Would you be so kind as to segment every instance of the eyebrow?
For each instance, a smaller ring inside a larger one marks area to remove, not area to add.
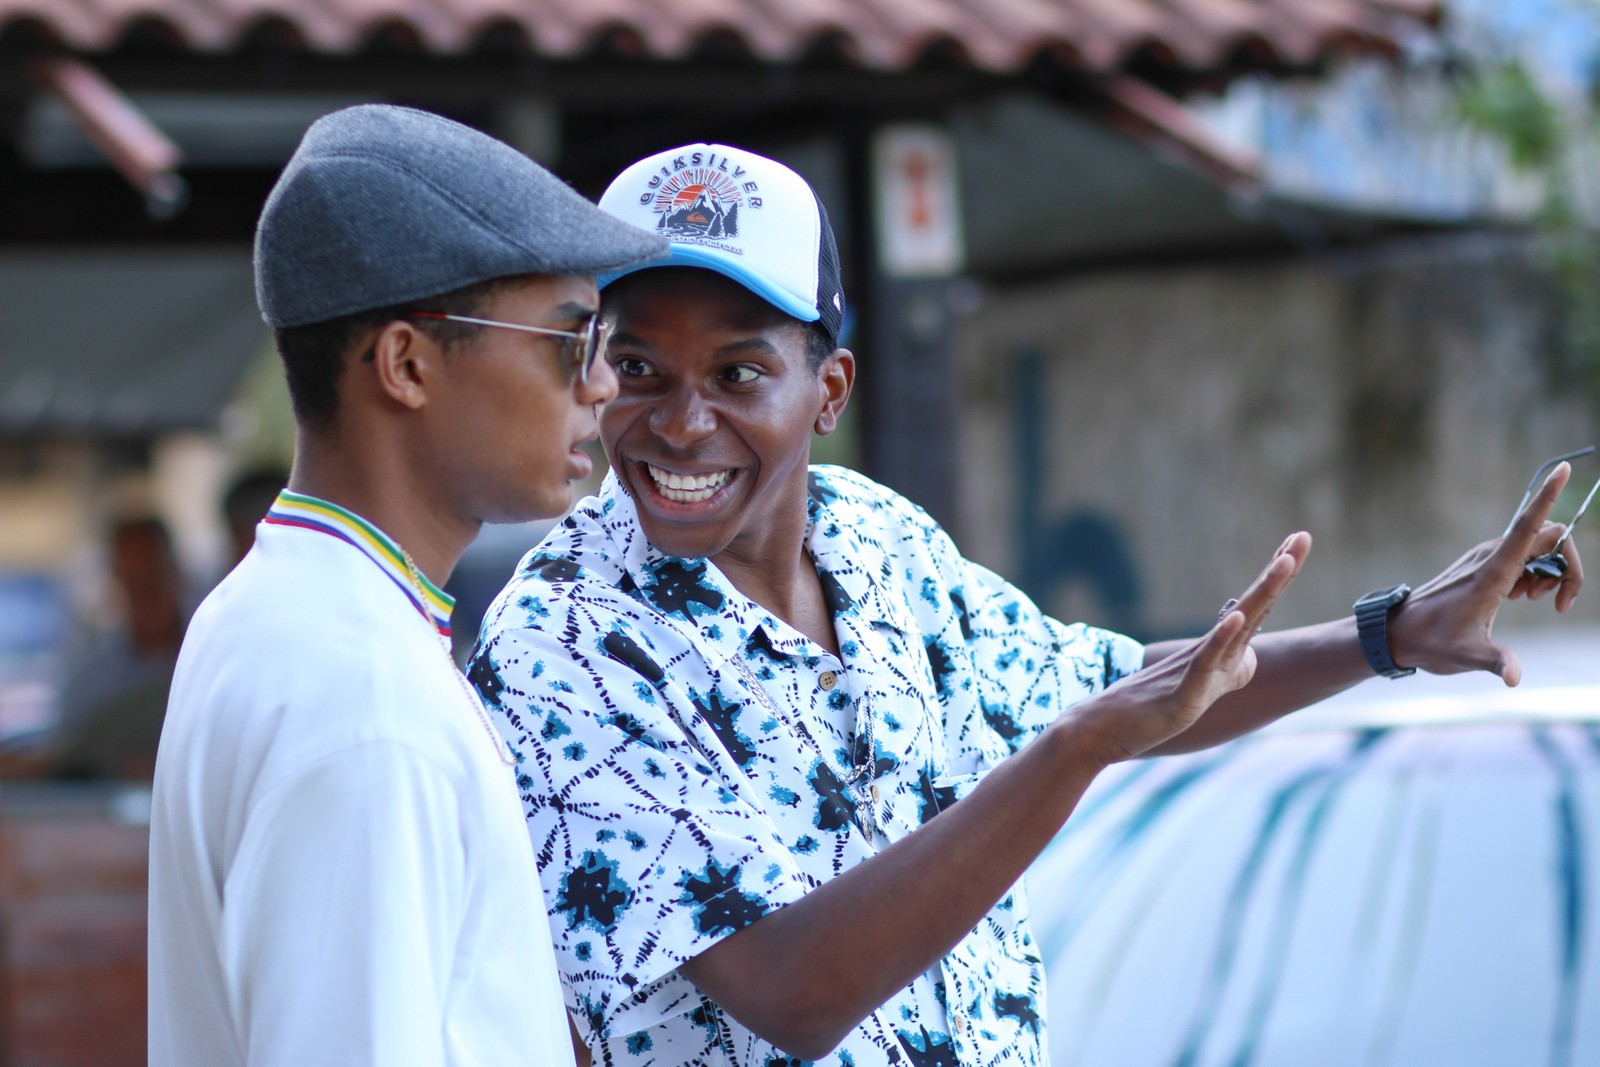
[[[761,338],[745,338],[740,341],[732,341],[724,346],[713,349],[710,355],[717,360],[744,355],[754,352],[764,355],[778,355],[778,351],[771,341]],[[651,349],[650,342],[625,330],[613,330],[610,343],[617,347],[632,347],[647,351]]]
[[[778,349],[764,338],[754,337],[732,342],[714,349],[711,353],[711,357],[720,359],[753,352],[763,354],[778,355]],[[647,350],[651,347],[644,339],[620,329],[611,334],[610,343],[615,346],[630,346]]]
[[[750,352],[758,352],[764,354],[777,355],[777,349],[769,342],[763,338],[755,337],[733,342],[715,349],[712,354],[715,358],[722,358]]]
[[[567,301],[553,310],[555,314],[571,320],[580,320],[597,313],[597,308],[575,301]]]

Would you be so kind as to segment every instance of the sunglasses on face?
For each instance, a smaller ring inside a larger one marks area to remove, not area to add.
[[[591,369],[604,345],[604,331],[597,312],[587,315],[578,330],[568,330],[531,326],[439,312],[418,311],[409,313],[406,317],[449,321],[566,338],[570,343],[562,345],[562,354],[570,378],[574,378],[579,385],[586,383]]]

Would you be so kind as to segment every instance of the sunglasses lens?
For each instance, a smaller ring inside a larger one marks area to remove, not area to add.
[[[1564,576],[1568,567],[1568,563],[1565,557],[1558,551],[1529,561],[1524,568],[1524,572],[1528,577],[1550,579],[1558,579]]]

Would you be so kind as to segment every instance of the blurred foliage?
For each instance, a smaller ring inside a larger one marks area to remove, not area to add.
[[[1580,106],[1562,107],[1547,94],[1520,59],[1475,64],[1460,82],[1459,104],[1468,124],[1500,142],[1514,168],[1543,182],[1543,197],[1535,219],[1537,260],[1553,279],[1564,308],[1567,354],[1585,380],[1591,394],[1600,404],[1600,220],[1584,208],[1585,148],[1592,149],[1597,128],[1595,99]]]
[[[1549,168],[1559,160],[1567,138],[1561,112],[1539,87],[1521,61],[1512,60],[1480,68],[1463,82],[1460,103],[1463,113],[1472,125],[1497,137],[1505,146],[1514,165],[1523,171]]]

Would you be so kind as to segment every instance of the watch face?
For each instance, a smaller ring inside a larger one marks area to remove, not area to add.
[[[1410,593],[1410,587],[1403,583],[1395,586],[1370,592],[1359,599],[1354,606],[1356,610],[1382,605],[1393,605],[1404,599]]]

